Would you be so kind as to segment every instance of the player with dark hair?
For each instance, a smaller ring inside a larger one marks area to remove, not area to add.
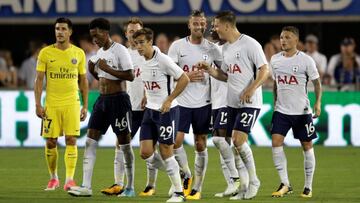
[[[70,37],[72,33],[72,22],[66,18],[58,18],[55,23],[55,31],[56,43],[48,46],[42,49],[38,56],[36,71],[35,87],[34,87],[36,106],[36,115],[42,119],[42,129],[41,134],[46,140],[45,155],[50,176],[50,180],[45,190],[55,190],[59,185],[59,181],[57,171],[57,164],[58,156],[57,143],[58,137],[65,135],[66,148],[65,153],[66,180],[64,186],[64,190],[68,190],[72,186],[76,185],[73,179],[77,161],[78,153],[76,143],[76,139],[80,134],[80,121],[84,121],[87,115],[88,101],[88,86],[86,76],[85,59],[85,55],[84,51],[70,43]],[[46,92],[45,107],[41,103],[41,97],[43,89],[43,83],[44,77],[46,80]],[[78,92],[79,88],[82,96],[83,106],[80,111],[80,100]]]
[[[166,202],[183,202],[185,199],[182,189],[181,180],[179,170],[179,166],[173,154],[173,149],[178,125],[179,113],[176,98],[181,94],[188,84],[189,79],[182,69],[177,65],[166,55],[159,50],[153,48],[153,31],[147,28],[144,28],[134,33],[133,37],[138,51],[145,59],[144,63],[140,65],[141,77],[144,83],[147,101],[143,120],[141,125],[140,138],[140,153],[142,158],[150,165],[154,166],[159,169],[165,169],[169,177],[174,188],[174,192],[171,198]],[[158,141],[161,156],[156,152],[155,147]],[[178,81],[174,89],[172,86],[175,78]]]
[[[95,18],[89,25],[90,34],[96,43],[100,48],[95,56],[92,57],[89,62],[89,70],[95,78],[99,80],[99,89],[100,95],[94,105],[93,111],[89,121],[87,136],[83,162],[83,182],[81,187],[71,187],[68,193],[74,196],[92,196],[91,182],[93,170],[96,158],[96,149],[100,138],[107,130],[110,125],[117,138],[119,145],[119,149],[123,152],[125,161],[126,174],[128,182],[126,188],[119,196],[131,197],[135,196],[134,185],[134,154],[130,143],[131,139],[131,106],[129,96],[126,92],[126,80],[131,81],[134,79],[133,68],[133,64],[130,56],[126,48],[122,45],[112,41],[109,34],[110,28],[110,22],[103,18]]]

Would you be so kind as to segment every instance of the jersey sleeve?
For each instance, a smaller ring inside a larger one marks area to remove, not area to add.
[[[308,62],[306,72],[308,76],[311,81],[316,79],[320,77],[318,71],[316,67],[316,63],[315,62],[311,57],[306,57],[308,58]]]
[[[128,51],[124,46],[120,45],[118,49],[118,62],[119,62],[118,66],[121,67],[122,70],[125,71],[134,69],[132,60],[130,55]]]
[[[178,57],[179,59],[179,51],[178,44],[179,43],[175,42],[174,43],[173,42],[169,48],[168,55],[175,63],[178,63],[179,62]]]
[[[274,63],[274,55],[273,55],[270,60],[269,65],[269,69],[272,79],[275,80],[276,76],[275,78],[275,73],[273,67],[274,69],[273,61]]]
[[[249,46],[248,51],[249,49],[249,57],[255,65],[258,69],[259,68],[264,65],[268,63],[267,62],[265,55],[261,46],[258,42],[254,40],[253,45],[254,46]]]
[[[214,58],[214,62],[217,67],[221,67],[222,65],[223,58],[222,53],[220,47],[214,44],[214,46],[212,50],[212,54]]]
[[[162,61],[161,62],[164,69],[167,74],[174,77],[174,79],[179,79],[184,72],[183,71],[171,58],[165,55],[162,57]]]
[[[80,56],[79,70],[79,74],[82,75],[86,74],[86,63],[87,63],[85,54],[83,50],[80,50],[80,54],[79,58]]]
[[[39,54],[37,60],[37,62],[36,71],[45,72],[46,72],[46,62],[47,62],[45,50],[43,49],[42,49]]]

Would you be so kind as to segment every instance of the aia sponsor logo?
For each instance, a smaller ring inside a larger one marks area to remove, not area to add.
[[[189,72],[199,70],[195,67],[197,66],[192,65],[194,66],[184,65],[183,68],[184,73],[185,72]]]
[[[290,76],[286,75],[280,76],[282,75],[278,75],[277,78],[277,84],[282,84],[293,85],[297,85],[299,84],[298,81],[296,77],[292,75]]]
[[[160,85],[156,82],[154,81],[143,81],[144,83],[144,87],[145,85],[146,90],[154,90],[161,89]]]
[[[228,72],[232,74],[239,73],[241,73],[242,72],[240,66],[237,64],[230,64],[228,67],[227,73]]]
[[[137,66],[134,70],[134,74],[136,78],[140,77],[141,71],[140,73],[140,68],[138,67]]]

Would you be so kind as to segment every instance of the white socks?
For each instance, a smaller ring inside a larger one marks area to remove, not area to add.
[[[154,188],[156,187],[156,183],[157,177],[158,169],[153,166],[150,163],[146,162],[147,168],[147,182],[146,186],[152,186],[150,187]]]
[[[287,160],[282,146],[279,147],[272,147],[272,151],[273,161],[276,169],[277,169],[280,179],[281,183],[282,183],[287,186],[290,186],[290,183],[288,178],[287,165]]]
[[[311,191],[312,189],[312,185],[313,177],[315,169],[315,159],[314,150],[312,147],[310,150],[306,151],[303,152],[304,156],[304,165],[305,179],[305,183],[304,187],[309,188]]]
[[[166,167],[164,162],[161,157],[159,153],[155,151],[151,156],[144,160],[148,163],[146,164],[149,164],[154,168],[161,170],[166,171]]]
[[[223,158],[220,153],[220,161],[223,174],[225,179],[228,186],[232,184],[232,180],[230,171],[225,163]]]
[[[182,146],[178,148],[173,150],[175,157],[175,158],[178,163],[178,164],[182,170],[185,174],[186,177],[188,178],[192,177],[191,171],[189,167],[187,156],[185,149],[184,150],[183,146]]]
[[[239,176],[240,182],[240,190],[242,191],[246,191],[249,185],[249,175],[246,167],[240,156],[240,155],[236,148],[233,148],[234,151],[235,163]]]
[[[123,151],[124,157],[125,166],[125,170],[127,178],[127,184],[126,188],[133,189],[134,189],[134,179],[135,171],[134,173],[135,168],[134,155],[132,148],[130,144],[119,145],[120,149],[120,151]]]
[[[179,166],[174,156],[172,156],[168,158],[163,162],[165,162],[166,170],[167,173],[174,188],[174,191],[180,193],[182,193],[183,192],[181,183],[181,179],[179,171]]]
[[[207,149],[206,147],[204,151],[200,152],[195,151],[195,179],[193,189],[199,192],[201,192],[202,186],[207,168],[208,162],[208,154]]]
[[[245,165],[249,175],[250,184],[251,183],[256,185],[260,182],[258,178],[257,179],[255,163],[251,148],[250,147],[247,142],[246,142],[239,146],[236,147],[241,157],[241,158]]]
[[[84,150],[83,167],[83,181],[82,186],[91,189],[91,185],[93,170],[96,159],[96,150],[98,143],[98,142],[88,137],[86,141],[85,152]]]
[[[121,186],[125,185],[124,184],[125,166],[124,159],[124,155],[123,151],[116,147],[115,150],[114,167],[114,175],[115,183]]]
[[[219,151],[227,167],[230,172],[232,178],[237,178],[239,177],[238,172],[235,165],[234,155],[230,146],[226,141],[224,137],[215,136],[212,138],[213,142]]]

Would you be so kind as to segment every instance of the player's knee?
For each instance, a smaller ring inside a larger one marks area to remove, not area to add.
[[[150,157],[150,156],[154,153],[149,150],[141,150],[140,153],[141,158],[145,160],[146,159]]]
[[[126,135],[117,135],[117,139],[119,144],[121,145],[125,144],[129,144],[131,141],[131,135],[130,133]]]
[[[72,136],[65,136],[65,141],[66,145],[76,145],[76,137]]]
[[[272,147],[278,147],[282,146],[284,141],[284,137],[282,135],[278,134],[273,134],[272,137]]]
[[[49,149],[55,148],[57,145],[57,139],[55,138],[47,138],[46,141],[46,147]]]
[[[182,142],[175,142],[174,145],[174,149],[176,149],[180,148],[183,144]]]
[[[195,141],[195,145],[196,151],[200,152],[205,150],[206,148],[206,140],[207,136],[203,135],[198,135],[200,136],[196,136]]]
[[[90,128],[87,132],[87,137],[91,138],[92,139],[97,141],[99,140],[101,136],[101,132],[97,130],[91,129]]]
[[[247,134],[243,132],[237,132],[239,133],[235,133],[232,137],[232,140],[235,146],[238,147],[242,145],[243,143],[247,142]]]
[[[163,160],[164,160],[172,156],[173,154],[173,145],[164,144],[160,144],[159,146],[160,152],[160,154]]]
[[[311,141],[309,142],[301,142],[303,150],[306,151],[311,150],[309,149],[313,148],[312,142]]]

